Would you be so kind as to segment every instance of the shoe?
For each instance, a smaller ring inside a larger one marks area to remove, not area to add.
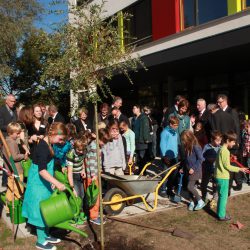
[[[222,221],[227,221],[231,220],[231,217],[226,215],[224,218],[220,218],[217,220]]]
[[[56,250],[57,249],[56,246],[54,246],[50,244],[46,241],[44,244],[36,243],[36,248],[44,250]]]
[[[50,236],[46,238],[46,241],[53,244],[56,244],[61,242],[61,239]]]
[[[202,209],[206,204],[202,199],[201,199],[195,207],[194,210],[197,211]]]
[[[168,198],[169,195],[167,194],[168,193],[163,191],[159,193],[159,197],[160,196],[164,198]]]
[[[175,196],[175,193],[171,190],[172,191],[167,191],[167,194],[170,198]]]
[[[92,222],[92,223],[97,225],[101,225],[101,218],[99,217],[96,219],[91,219],[90,222]],[[105,222],[107,221],[103,220],[103,224],[107,223]]]
[[[242,184],[238,184],[238,185],[233,187],[233,190],[236,191],[241,191],[242,189]]]
[[[194,203],[195,202],[190,202],[188,208],[189,211],[193,211],[195,206]]]

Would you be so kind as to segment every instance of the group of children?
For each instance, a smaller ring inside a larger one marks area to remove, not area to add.
[[[187,189],[190,195],[190,202],[188,208],[190,211],[202,209],[206,204],[208,183],[212,179],[213,191],[213,201],[218,198],[217,210],[218,220],[223,221],[230,220],[230,217],[226,213],[226,209],[229,187],[230,172],[246,172],[249,168],[241,168],[230,165],[230,149],[234,147],[237,141],[237,136],[234,132],[229,132],[223,135],[217,131],[213,131],[211,134],[211,142],[206,144],[202,148],[195,135],[195,133],[190,130],[184,130],[181,134],[179,141],[178,136],[177,129],[179,125],[179,120],[175,117],[169,117],[169,125],[162,131],[161,136],[160,147],[163,165],[167,168],[175,164],[178,160],[182,160],[183,164],[182,163],[183,168],[179,171],[185,174],[187,178]],[[250,159],[250,122],[246,120],[243,132],[243,153],[246,158],[246,161],[249,165]],[[178,171],[177,169],[168,180],[166,184],[162,186],[160,195],[164,197],[174,195],[173,191]],[[196,185],[200,179],[202,180],[201,185],[202,196],[199,195]]]

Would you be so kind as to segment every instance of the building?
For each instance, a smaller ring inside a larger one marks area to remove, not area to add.
[[[140,55],[148,70],[140,69],[138,73],[132,74],[134,84],[132,85],[122,76],[116,76],[111,83],[113,94],[122,96],[126,100],[125,104],[129,110],[134,103],[137,99],[140,103],[152,106],[159,110],[163,107],[172,105],[174,95],[179,94],[185,95],[193,104],[197,98],[203,97],[209,102],[216,102],[216,94],[223,93],[228,95],[232,105],[247,113],[250,111],[250,65],[250,8],[250,0],[131,0],[109,0],[105,3],[106,17],[117,14],[121,17],[119,31],[128,30],[133,39],[122,36],[121,44],[136,44],[136,52]],[[123,22],[123,16],[124,12],[133,14],[129,22]],[[102,0],[94,0],[90,3],[98,3]]]

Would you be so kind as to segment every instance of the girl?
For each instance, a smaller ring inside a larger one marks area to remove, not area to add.
[[[196,182],[202,177],[202,163],[203,161],[202,150],[197,140],[192,131],[188,130],[184,130],[181,135],[181,142],[184,148],[185,155],[186,161],[186,168],[188,175],[188,183],[187,188],[190,194],[190,203],[188,209],[189,211],[198,210],[202,209],[205,205],[205,202],[203,201],[198,193],[197,189],[195,187]],[[197,203],[196,207],[195,205],[195,199]]]
[[[129,124],[125,121],[121,121],[119,126],[123,136],[125,138],[126,142],[126,154],[128,162],[128,164],[132,164],[133,163],[133,159],[135,151],[135,133],[129,128]]]
[[[104,171],[111,174],[116,175],[124,175],[123,169],[124,171],[126,167],[125,150],[122,137],[119,131],[118,121],[114,120],[109,123],[108,129],[112,140],[112,141],[108,142],[105,146],[104,144],[102,151],[103,153],[103,163]]]
[[[96,140],[90,140],[88,146],[87,145],[86,163],[87,187],[95,180],[97,187],[98,185],[98,171],[97,158],[96,149],[97,145],[96,144]],[[96,203],[93,207],[89,208],[89,211],[90,221],[95,224],[100,225],[101,223],[99,215],[99,207],[100,203],[99,196]],[[111,140],[110,139],[109,133],[107,129],[99,129],[99,147],[101,148],[107,143]],[[101,163],[101,158],[100,161]]]
[[[37,240],[36,247],[40,249],[46,249],[53,250],[57,248],[49,243],[59,243],[61,240],[53,237],[48,234],[48,229],[45,224],[40,211],[40,202],[49,198],[52,192],[52,185],[56,187],[58,190],[63,191],[65,188],[65,186],[53,177],[54,168],[53,151],[51,144],[60,143],[58,144],[64,143],[65,138],[67,135],[67,131],[65,126],[61,123],[53,123],[50,128],[48,134],[42,139],[38,143],[33,153],[33,160],[32,165],[29,171],[29,176],[28,180],[27,187],[24,198],[22,211],[22,215],[28,219],[28,223],[33,225],[36,227],[37,235]]]
[[[241,168],[235,167],[230,165],[230,154],[229,149],[231,149],[236,144],[237,140],[237,135],[233,132],[229,132],[223,135],[223,145],[220,150],[217,156],[215,166],[215,176],[217,184],[218,196],[217,212],[218,218],[221,221],[227,221],[231,219],[230,216],[226,216],[226,209],[228,194],[229,185],[230,171],[233,172],[237,172],[241,171],[244,172],[248,169],[246,168]]]

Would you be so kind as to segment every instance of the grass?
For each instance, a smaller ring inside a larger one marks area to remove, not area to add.
[[[187,250],[199,249],[206,250],[221,249],[225,250],[232,249],[250,249],[250,215],[249,211],[250,198],[250,194],[246,194],[235,197],[229,198],[228,211],[233,219],[231,222],[220,222],[209,213],[205,211],[191,212],[187,211],[186,207],[182,208],[174,209],[162,212],[150,213],[146,215],[133,217],[129,218],[128,220],[143,224],[150,225],[155,227],[167,229],[176,227],[182,230],[193,234],[195,237],[190,240],[172,236],[170,233],[156,231],[118,222],[108,221],[105,225],[105,233],[106,249],[110,250],[123,249],[130,249],[134,250],[145,249],[174,249],[183,249]],[[5,225],[0,220],[0,248],[15,250],[16,249],[33,249],[36,239],[35,237],[27,239],[19,239],[13,244],[12,234],[10,230],[6,229]],[[91,249],[91,247],[86,245],[90,242],[73,233],[69,235],[65,235],[65,240],[58,245],[58,249],[81,249],[80,246],[86,246],[82,249]],[[94,234],[99,235],[99,227],[94,225],[93,232],[86,226],[86,229],[89,234],[89,239],[94,242]],[[230,223],[239,221],[246,226],[241,230],[231,229]]]

